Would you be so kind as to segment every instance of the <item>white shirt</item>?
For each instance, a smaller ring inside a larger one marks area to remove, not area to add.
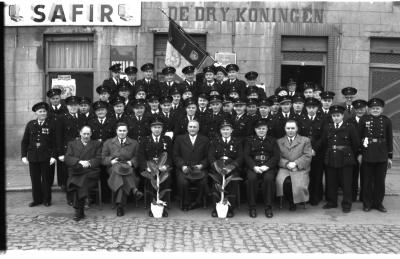
[[[42,121],[38,120],[38,123],[41,127],[43,125],[44,121],[45,120]]]
[[[289,118],[290,114],[290,112],[286,113],[282,112],[284,118]]]
[[[355,118],[357,122],[358,123],[359,123],[360,117],[356,116],[355,117]]]
[[[60,104],[56,106],[52,105],[52,106],[54,110],[58,109],[59,110],[61,106],[61,104]]]
[[[200,108],[198,109],[202,112],[205,112],[206,108]]]
[[[102,119],[98,118],[98,119],[101,125],[102,124],[103,124],[105,120],[105,118]]]
[[[213,86],[214,85],[214,81],[210,82],[212,83],[208,82],[207,83],[208,86]]]
[[[115,84],[118,84],[118,80],[117,79],[113,77],[113,82],[114,80]]]
[[[146,83],[149,84],[150,83],[150,79],[145,79]]]
[[[329,111],[329,109],[326,109],[322,108],[322,109],[324,113],[328,113]]]
[[[151,113],[154,114],[158,114],[159,112],[159,110],[154,110],[156,111],[152,110]]]
[[[126,141],[126,138],[122,139],[118,138],[118,139],[121,144],[121,140],[123,145]]]
[[[290,142],[291,144],[294,140],[296,136],[292,137],[288,137],[289,144]]]
[[[314,120],[315,119],[315,115],[313,116],[309,116],[311,115],[308,116],[310,120]]]
[[[193,120],[194,119],[194,115],[190,116],[187,116],[189,121],[192,119],[190,118],[191,116]]]
[[[195,141],[196,141],[197,135],[193,136],[189,135],[192,145],[194,145]]]
[[[339,123],[338,122],[338,127],[336,127],[337,123],[334,123],[335,128],[340,128],[343,123],[343,121]]]
[[[229,79],[230,83],[234,83],[236,80],[235,78],[234,80],[230,80]]]
[[[231,137],[226,138],[224,137],[223,136],[223,140],[225,143],[229,143],[231,139]]]
[[[242,115],[237,115],[236,118],[237,120],[241,120],[239,119],[245,114],[240,114]]]
[[[163,113],[165,117],[169,118],[170,113]]]
[[[152,135],[153,137],[154,142],[156,143],[160,141],[160,136],[156,136]],[[158,140],[158,141],[157,142],[157,140]]]

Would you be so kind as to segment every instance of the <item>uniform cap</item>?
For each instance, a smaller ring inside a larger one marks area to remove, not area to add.
[[[51,98],[56,95],[61,95],[62,91],[61,89],[57,88],[53,88],[47,91],[47,97],[50,98]]]
[[[32,107],[32,111],[35,112],[40,109],[45,109],[47,112],[49,108],[49,104],[48,104],[45,102],[39,102],[35,104]]]

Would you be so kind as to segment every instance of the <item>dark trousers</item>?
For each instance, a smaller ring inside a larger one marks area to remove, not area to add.
[[[133,177],[133,181],[135,186],[130,186],[133,188],[128,192],[125,190],[123,186],[120,188],[115,192],[114,193],[114,200],[113,202],[118,206],[124,206],[126,205],[128,196],[133,192],[134,192],[137,190],[137,186],[139,186],[139,177],[137,177],[135,173],[131,176]],[[109,189],[110,191],[111,193],[111,189]]]
[[[79,193],[78,188],[77,189],[71,192],[71,195],[73,203],[73,208],[77,209],[82,208],[83,208],[85,203],[85,198],[87,197],[81,197],[80,199],[79,195],[80,197]]]
[[[51,165],[50,178],[50,182],[52,186],[54,183],[55,172],[57,168],[57,182],[58,186],[61,186],[64,180],[65,181],[67,180],[63,178],[63,173],[62,164],[63,164],[57,157],[56,160],[57,161],[55,164]]]
[[[44,162],[29,162],[29,169],[32,186],[32,190],[33,202],[38,203],[47,202],[51,202],[51,188],[50,167],[49,160]]]
[[[311,167],[309,175],[310,179],[309,185],[308,187],[310,195],[310,201],[316,203],[320,202],[323,198],[323,158],[321,157],[313,157],[311,163]]]
[[[290,176],[287,176],[284,181],[283,184],[283,192],[285,199],[289,201],[290,204],[294,204],[293,199],[293,194],[291,178]]]
[[[327,202],[332,205],[337,205],[338,193],[338,187],[340,182],[342,183],[343,195],[343,199],[341,204],[343,208],[351,208],[352,202],[352,186],[353,170],[353,166],[347,166],[339,168],[334,168],[327,166],[326,177],[326,188]]]
[[[352,197],[353,201],[355,201],[357,200],[358,190],[360,190],[360,199],[362,202],[363,183],[363,175],[361,172],[363,171],[364,163],[359,164],[357,160],[357,164],[354,166],[353,170],[352,189]],[[360,177],[360,189],[358,182]]]
[[[385,193],[385,180],[387,169],[387,162],[373,163],[363,162],[364,166],[363,171],[364,175],[363,180],[363,202],[364,206],[368,207],[377,206],[381,205],[383,201]]]
[[[247,170],[247,194],[248,204],[250,208],[256,207],[256,202],[258,187],[258,181],[261,180],[262,182],[262,193],[264,205],[265,207],[272,206],[272,204],[275,192],[275,182],[276,170],[269,170],[261,174],[257,174],[252,170]]]
[[[64,162],[57,160],[57,176],[58,186],[65,186],[67,185],[68,173],[68,169]],[[54,182],[54,174],[52,178]]]
[[[179,195],[182,200],[182,205],[185,207],[189,205],[190,201],[190,197],[189,190],[190,184],[192,184],[196,186],[198,190],[198,192],[196,196],[195,202],[199,204],[201,201],[206,189],[207,181],[207,176],[201,179],[197,180],[192,180],[185,177],[183,172],[178,170],[177,175],[177,183],[178,191]]]
[[[108,185],[108,181],[109,175],[105,166],[100,166],[101,171],[100,172],[100,176],[102,201],[103,202],[105,203],[110,202],[111,196],[111,191],[109,186]]]

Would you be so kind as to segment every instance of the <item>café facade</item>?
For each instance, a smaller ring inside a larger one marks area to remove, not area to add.
[[[162,79],[161,71],[164,66],[169,23],[168,16],[177,23],[203,48],[215,59],[224,64],[233,62],[239,65],[241,79],[247,71],[256,70],[259,74],[259,83],[264,85],[268,96],[278,87],[286,84],[289,78],[293,78],[300,84],[309,80],[336,94],[335,102],[344,102],[340,92],[343,87],[351,86],[359,89],[356,98],[367,99],[378,96],[386,101],[385,114],[392,119],[395,133],[395,158],[399,158],[400,106],[400,2],[245,2],[147,2],[119,0],[107,2],[88,1],[83,2],[70,0],[58,2],[45,0],[32,2],[16,1],[6,2],[5,11],[4,59],[5,65],[5,114],[6,152],[7,166],[16,167],[20,162],[20,142],[26,123],[34,117],[31,108],[35,102],[46,100],[46,91],[56,85],[62,85],[74,94],[97,99],[96,88],[109,74],[108,67],[114,63],[122,63],[124,67],[131,65],[139,66],[148,62],[155,63],[155,77]],[[143,77],[140,71],[137,78]],[[20,170],[27,171],[22,165]]]

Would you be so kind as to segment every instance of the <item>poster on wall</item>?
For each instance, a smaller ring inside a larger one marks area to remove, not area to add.
[[[215,55],[215,61],[219,62],[224,67],[229,64],[236,64],[236,53],[228,52],[216,52]]]
[[[115,64],[121,64],[121,72],[120,76],[121,80],[123,78],[127,80],[127,76],[124,72],[125,68],[129,67],[130,66],[136,66],[137,52],[137,46],[111,46],[110,49],[110,61],[111,59],[110,66],[111,66]]]
[[[53,78],[52,81],[51,88],[57,88],[62,90],[61,97],[61,99],[65,99],[70,96],[75,96],[76,94],[76,80],[71,78],[71,75],[59,75],[58,78]]]
[[[4,9],[5,26],[85,26],[141,26],[141,1],[130,1],[126,0],[106,1],[89,0],[85,1],[69,0],[60,1],[48,0],[42,0],[38,2],[33,2],[25,0],[12,0],[6,1]]]

